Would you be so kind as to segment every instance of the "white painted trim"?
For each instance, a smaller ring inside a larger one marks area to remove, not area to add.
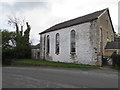
[[[119,49],[104,49],[106,50],[110,50],[113,51],[111,50],[115,51]]]
[[[98,19],[108,10],[106,9],[103,13],[98,16]]]

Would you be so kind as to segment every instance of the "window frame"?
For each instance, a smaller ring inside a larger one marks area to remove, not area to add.
[[[60,52],[60,34],[58,32],[55,37],[55,54],[57,54],[57,56]]]
[[[46,53],[49,54],[50,52],[50,37],[51,36],[47,35],[47,45],[46,50],[47,48]]]
[[[76,39],[75,41],[76,35],[76,31],[75,30],[71,30],[70,35],[70,54],[75,54],[76,52]]]

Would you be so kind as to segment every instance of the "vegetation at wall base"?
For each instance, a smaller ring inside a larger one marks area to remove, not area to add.
[[[47,61],[41,60],[27,59],[18,59],[14,61],[14,64],[28,66],[26,65],[31,66],[45,66],[54,67],[58,67],[71,68],[79,68],[92,69],[98,69],[101,67],[89,65],[79,64],[68,63],[60,62]]]
[[[13,60],[13,59],[18,58],[16,59],[31,58],[31,46],[29,42],[29,36],[31,28],[29,24],[28,23],[27,21],[26,24],[26,28],[27,29],[23,30],[24,22],[25,24],[24,19],[22,23],[18,18],[14,17],[13,18],[9,18],[8,23],[10,23],[10,25],[13,25],[16,29],[16,31],[12,32],[8,30],[5,29],[1,30],[0,28],[0,32],[2,32],[2,64],[5,65],[11,65]]]
[[[112,57],[113,63],[113,67],[116,68],[120,69],[120,55],[115,53],[113,53]]]

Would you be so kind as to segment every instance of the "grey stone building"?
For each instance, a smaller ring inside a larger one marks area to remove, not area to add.
[[[40,59],[40,42],[39,44],[31,46],[31,58],[34,59]]]
[[[97,65],[101,66],[102,62],[102,58],[105,54],[105,47],[108,42],[114,41],[114,31],[108,7],[107,9],[101,10],[87,15],[70,20],[57,24],[40,33],[40,59],[51,61],[62,62],[74,63],[81,64]]]
[[[114,53],[112,52],[117,52],[115,53],[120,54],[120,41],[110,41],[112,42],[108,42],[106,45],[105,50],[106,55],[105,53],[106,56],[110,56]]]

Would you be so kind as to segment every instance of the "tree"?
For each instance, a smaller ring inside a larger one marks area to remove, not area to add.
[[[5,30],[0,31],[2,32],[2,61],[3,59],[2,63],[5,64],[11,64],[12,59],[15,58],[15,54],[14,50],[15,46],[15,32],[9,32],[9,31],[5,29]]]
[[[120,41],[120,35],[116,33],[115,34],[115,38],[114,36],[115,41]]]
[[[5,29],[5,30],[2,31],[2,46],[3,50],[7,49],[11,49],[16,46],[15,43],[15,35],[16,37],[15,32],[9,32],[9,31]]]
[[[18,59],[19,58],[30,58],[31,54],[31,46],[29,42],[29,37],[30,29],[31,29],[29,24],[28,23],[27,21],[26,24],[27,28],[24,32],[24,34],[22,33],[23,31],[16,30],[16,52],[19,52],[15,54],[18,54],[16,55]],[[20,32],[21,32],[21,33],[20,34]]]
[[[15,54],[16,58],[30,58],[31,56],[31,46],[29,42],[29,36],[31,28],[29,24],[28,23],[28,22],[25,22],[25,19],[21,19],[14,17],[9,17],[8,22],[9,24],[14,26],[16,30],[16,32],[15,36],[16,34],[15,39],[16,47],[15,48],[16,56]],[[28,28],[24,29],[25,23],[26,23],[26,27]]]
[[[31,58],[31,46],[29,42],[29,36],[31,28],[29,24],[28,23],[27,21],[26,23],[26,27],[28,28],[24,29],[23,29],[25,21],[26,20],[21,20],[17,18],[13,17],[14,18],[9,18],[8,22],[9,24],[14,26],[16,29],[16,31],[14,32],[8,32],[10,31],[3,29],[5,30],[0,31],[2,32],[2,52],[3,50],[2,55],[3,64],[11,64],[12,59],[19,58],[17,59],[24,58]]]

